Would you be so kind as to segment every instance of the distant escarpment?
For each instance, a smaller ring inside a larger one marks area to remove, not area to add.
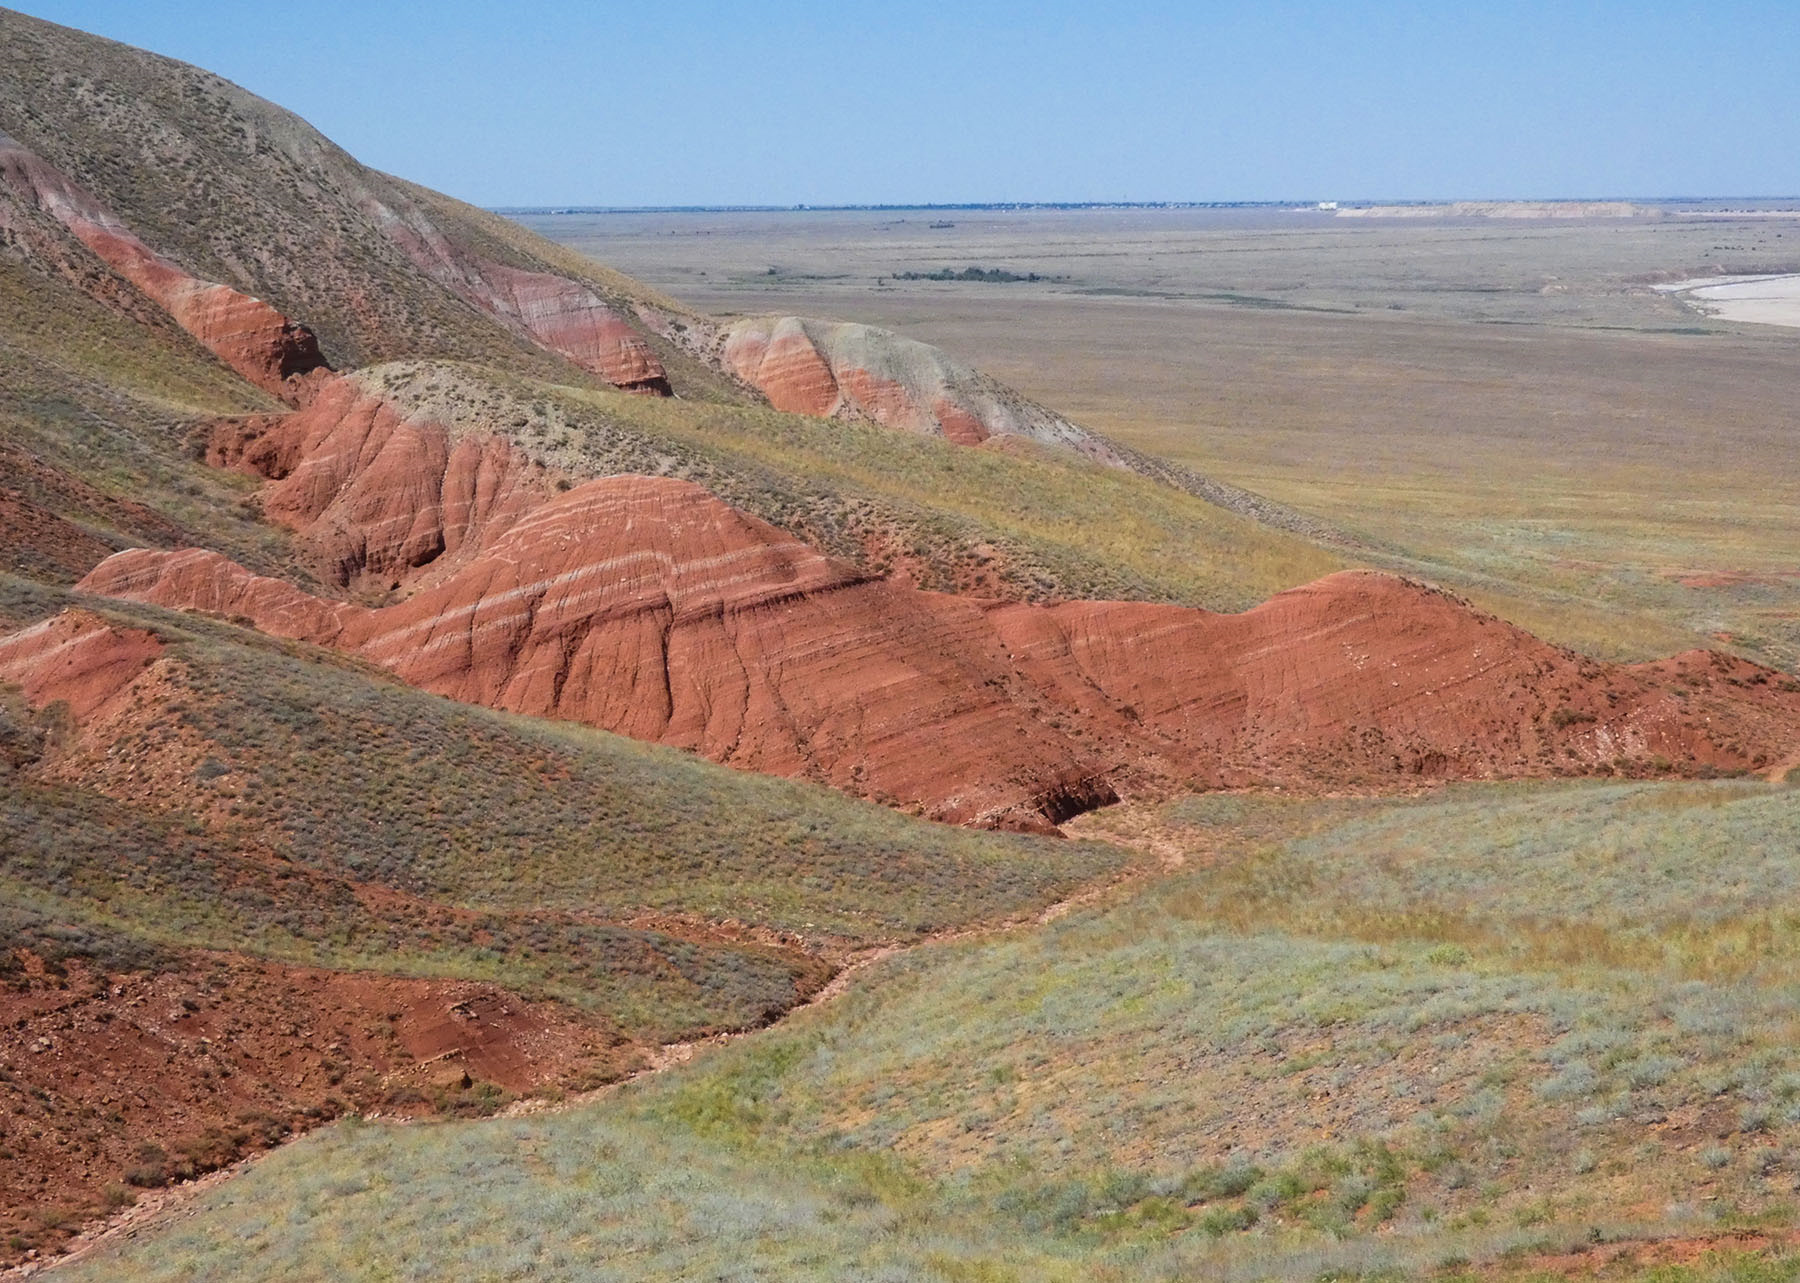
[[[760,391],[776,409],[821,417],[869,421],[899,430],[940,437],[959,445],[1001,447],[1019,438],[1070,450],[1097,462],[1148,477],[1265,524],[1323,542],[1344,545],[1354,541],[1326,523],[1249,492],[1142,453],[1078,425],[991,378],[965,366],[938,348],[868,325],[789,316],[747,318],[723,327],[714,359],[718,364]]]
[[[643,335],[591,285],[570,277],[512,266],[485,257],[449,239],[417,203],[390,198],[391,204],[369,193],[360,206],[425,275],[521,336],[555,352],[622,389],[666,396],[672,392],[665,369]]]

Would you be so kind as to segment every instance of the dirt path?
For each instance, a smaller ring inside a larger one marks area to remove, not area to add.
[[[533,1117],[579,1109],[616,1093],[625,1086],[690,1063],[704,1050],[774,1029],[798,1013],[842,998],[862,973],[892,956],[931,946],[987,938],[1047,924],[1071,912],[1115,896],[1180,863],[1164,851],[1146,851],[1154,858],[1129,862],[1114,875],[1034,912],[1008,919],[926,935],[912,942],[883,945],[857,951],[847,956],[829,982],[768,1025],[651,1047],[642,1068],[601,1087],[555,1099],[533,1097],[516,1100],[496,1113],[495,1118]],[[37,1277],[91,1256],[109,1246],[134,1239],[147,1231],[194,1214],[199,1197],[252,1169],[257,1163],[301,1137],[297,1135],[278,1146],[249,1155],[238,1162],[183,1183],[145,1192],[133,1205],[108,1218],[85,1227],[59,1254],[26,1261],[0,1271],[0,1283]],[[402,1117],[386,1118],[376,1112],[364,1118],[396,1126],[434,1120]]]

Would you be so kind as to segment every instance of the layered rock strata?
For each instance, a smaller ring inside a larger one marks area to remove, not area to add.
[[[809,415],[869,420],[896,429],[943,437],[961,445],[976,445],[992,437],[1019,436],[1072,449],[1111,466],[1125,466],[1113,445],[957,362],[938,349],[872,326],[787,316],[744,319],[727,329],[722,351],[726,368],[761,391],[776,409]]]
[[[221,284],[200,280],[150,248],[97,199],[5,134],[0,132],[0,187],[12,198],[53,218],[118,274],[167,311],[178,324],[245,379],[292,404],[305,404],[330,372],[313,333],[264,302]]]
[[[1548,645],[1437,590],[1382,574],[1349,571],[1291,591],[1239,616],[1139,603],[1077,602],[1040,606],[931,594],[860,574],[683,481],[629,476],[594,480],[549,500],[404,601],[377,609],[324,600],[203,551],[125,551],[100,564],[81,590],[247,619],[268,632],[354,651],[428,691],[513,711],[562,718],[681,747],[745,769],[808,777],[953,822],[1044,828],[1129,790],[1301,782],[1316,788],[1410,777],[1478,778],[1630,771],[1758,768],[1800,747],[1800,692],[1757,665],[1702,651],[1636,669],[1603,665]]]

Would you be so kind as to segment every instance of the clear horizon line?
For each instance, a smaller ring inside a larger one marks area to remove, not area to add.
[[[1445,206],[1464,203],[1521,204],[1566,204],[1627,203],[1657,205],[1800,202],[1800,194],[1767,194],[1763,195],[1709,195],[1508,197],[1364,198],[1205,200],[1010,200],[943,202],[892,202],[661,204],[591,204],[571,203],[490,205],[482,207],[496,214],[752,212],[812,212],[1010,210],[1289,208],[1307,210],[1330,205],[1340,209],[1379,206],[1412,207]]]

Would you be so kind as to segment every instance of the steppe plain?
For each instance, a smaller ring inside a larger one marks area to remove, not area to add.
[[[1649,206],[1641,217],[1550,220],[1475,218],[1352,219],[1298,209],[822,211],[518,215],[526,225],[716,313],[827,315],[869,322],[941,346],[1089,427],[1331,520],[1377,562],[1429,575],[1540,634],[1607,657],[1641,659],[1692,644],[1725,644],[1786,668],[1800,660],[1800,451],[1793,447],[1793,406],[1800,402],[1800,331],[1715,317],[1656,286],[1697,278],[1800,270],[1800,201]],[[1044,279],[1007,282],[903,279],[973,268]]]

